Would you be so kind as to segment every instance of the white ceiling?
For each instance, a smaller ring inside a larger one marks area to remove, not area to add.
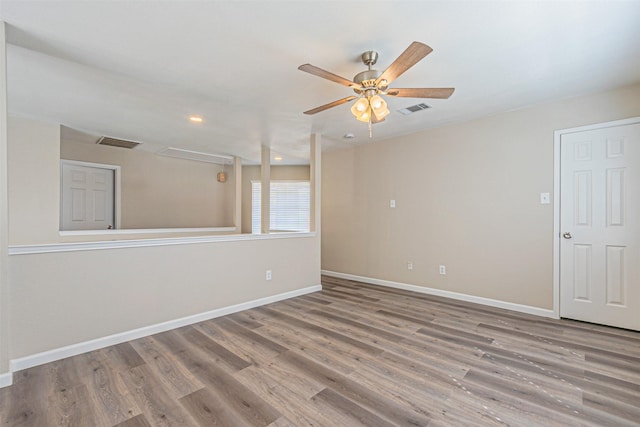
[[[259,161],[261,144],[268,145],[292,164],[306,161],[310,132],[322,132],[325,149],[360,144],[555,100],[640,82],[640,1],[397,1],[393,2],[371,1],[255,1],[1,1],[0,18],[8,23],[8,101],[10,114],[44,119],[90,133],[144,142],[145,149],[157,151],[169,146],[220,154],[237,155],[249,161]],[[350,79],[365,68],[358,57],[365,50],[377,50],[380,55],[376,69],[384,69],[414,40],[429,44],[435,51],[395,81],[393,87],[456,87],[456,91],[449,100],[426,100],[433,108],[406,117],[394,111],[425,100],[404,98],[388,98],[391,114],[385,122],[373,126],[373,140],[368,137],[367,125],[354,120],[347,104],[308,117],[301,112],[352,94],[351,89],[297,70],[298,66],[307,62]],[[201,115],[205,122],[197,126],[186,119],[193,114]],[[349,131],[357,137],[348,141],[342,138]]]

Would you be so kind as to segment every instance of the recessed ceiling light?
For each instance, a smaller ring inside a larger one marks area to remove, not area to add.
[[[281,161],[283,158],[280,156],[275,156],[274,159],[276,161]]]
[[[350,132],[343,135],[344,140],[345,139],[354,139],[355,137],[356,136],[352,133]]]
[[[190,116],[189,119],[190,121],[195,123],[199,123],[203,122],[203,118],[199,116]]]

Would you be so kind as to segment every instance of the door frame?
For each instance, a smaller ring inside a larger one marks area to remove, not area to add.
[[[553,236],[553,313],[555,318],[561,318],[560,307],[560,240],[561,236],[560,223],[560,202],[561,198],[560,189],[561,164],[560,145],[562,136],[571,133],[594,130],[640,123],[640,117],[633,117],[631,118],[605,122],[554,131],[554,191],[553,195],[554,213]]]
[[[121,225],[121,167],[116,165],[103,164],[74,160],[60,159],[60,190],[59,207],[58,211],[59,215],[59,232],[64,232],[61,230],[62,212],[62,200],[63,196],[62,192],[63,172],[63,164],[113,170],[114,172],[114,229],[119,229]]]

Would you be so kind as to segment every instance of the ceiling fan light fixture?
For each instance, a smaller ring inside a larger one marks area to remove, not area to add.
[[[380,120],[387,116],[390,112],[387,105],[386,101],[382,97],[378,95],[374,95],[370,100],[371,109],[376,118]]]
[[[383,104],[386,104],[384,100],[378,95],[373,95],[370,100],[370,104],[374,111],[379,110],[383,107]]]
[[[383,119],[388,115],[390,114],[390,112],[388,108],[385,108],[378,111],[373,110],[375,111],[373,113],[378,121],[382,120]]]
[[[361,115],[369,108],[369,103],[367,99],[363,97],[360,97],[356,103],[351,107],[351,112],[357,117]]]
[[[365,111],[358,115],[356,115],[356,119],[363,122],[369,122],[371,117],[371,109],[367,107],[366,111]]]

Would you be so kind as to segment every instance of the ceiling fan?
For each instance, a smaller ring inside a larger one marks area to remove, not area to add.
[[[358,73],[352,81],[317,67],[310,64],[302,65],[297,69],[352,88],[358,96],[349,96],[304,112],[304,114],[311,115],[346,103],[358,99],[350,110],[358,120],[371,124],[381,122],[390,113],[386,103],[381,95],[399,97],[447,99],[454,92],[455,88],[392,88],[388,87],[394,80],[434,50],[425,44],[415,41],[382,73],[371,68],[377,62],[378,53],[374,51],[364,52],[361,57],[368,70]]]

